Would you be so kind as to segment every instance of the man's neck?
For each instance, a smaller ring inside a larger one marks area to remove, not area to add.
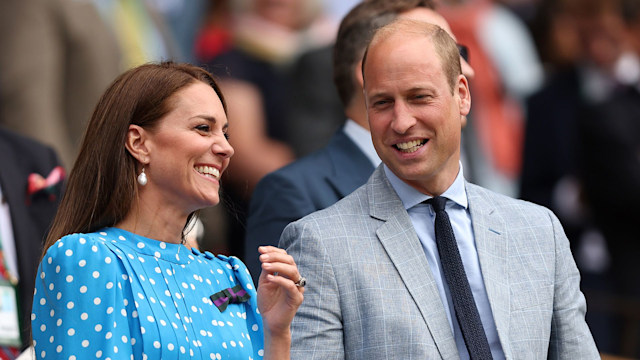
[[[367,116],[366,108],[364,100],[362,96],[357,96],[353,98],[349,106],[345,110],[345,115],[359,125],[368,130],[369,130],[369,126]]]

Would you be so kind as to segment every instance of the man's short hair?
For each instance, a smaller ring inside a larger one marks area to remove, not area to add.
[[[373,36],[369,45],[365,51],[363,58],[362,66],[363,80],[366,58],[370,48],[392,36],[400,33],[405,34],[409,37],[422,37],[432,41],[436,52],[441,62],[442,70],[447,78],[450,88],[452,94],[458,77],[461,73],[460,56],[456,43],[447,32],[438,26],[424,22],[408,19],[398,18],[392,22],[378,29]]]
[[[356,91],[360,91],[358,84],[354,82],[353,75],[354,68],[362,58],[365,50],[375,30],[391,22],[401,13],[419,8],[435,9],[435,4],[433,0],[364,0],[350,11],[343,19],[340,25],[334,47],[333,62],[333,79],[344,107],[349,105]]]

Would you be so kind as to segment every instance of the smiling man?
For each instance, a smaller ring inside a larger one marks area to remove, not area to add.
[[[333,79],[343,104],[346,121],[324,148],[264,177],[253,192],[247,223],[244,260],[253,275],[255,283],[261,271],[257,248],[262,245],[276,245],[286,225],[313,212],[330,206],[364,184],[380,162],[371,141],[362,87],[361,61],[366,48],[375,29],[388,23],[398,17],[409,18],[438,25],[455,38],[447,22],[435,9],[435,3],[431,0],[365,0],[354,7],[342,20],[333,50]],[[461,57],[462,72],[468,78],[474,77],[474,69]]]
[[[460,162],[460,131],[472,103],[467,79],[462,75],[457,45],[444,30],[436,26],[408,19],[400,19],[376,31],[363,60],[364,95],[373,144],[382,162],[365,185],[331,207],[312,214],[286,227],[279,245],[295,258],[300,271],[307,279],[305,300],[292,324],[292,359],[542,359],[547,358],[598,359],[599,355],[585,320],[586,304],[579,287],[580,278],[565,235],[556,217],[544,207],[506,197],[466,182]]]

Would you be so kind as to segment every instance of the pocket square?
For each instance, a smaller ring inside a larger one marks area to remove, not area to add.
[[[43,193],[49,196],[51,201],[55,200],[56,196],[57,188],[62,182],[65,176],[65,170],[60,166],[56,166],[49,174],[46,178],[36,173],[31,173],[28,177],[28,184],[27,189],[28,201],[33,198],[36,194]]]

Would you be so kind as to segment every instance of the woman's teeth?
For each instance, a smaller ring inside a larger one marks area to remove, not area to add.
[[[212,177],[216,179],[219,179],[220,175],[220,173],[218,169],[214,167],[208,166],[196,166],[195,168],[197,172],[198,172],[206,176],[208,176]]]

